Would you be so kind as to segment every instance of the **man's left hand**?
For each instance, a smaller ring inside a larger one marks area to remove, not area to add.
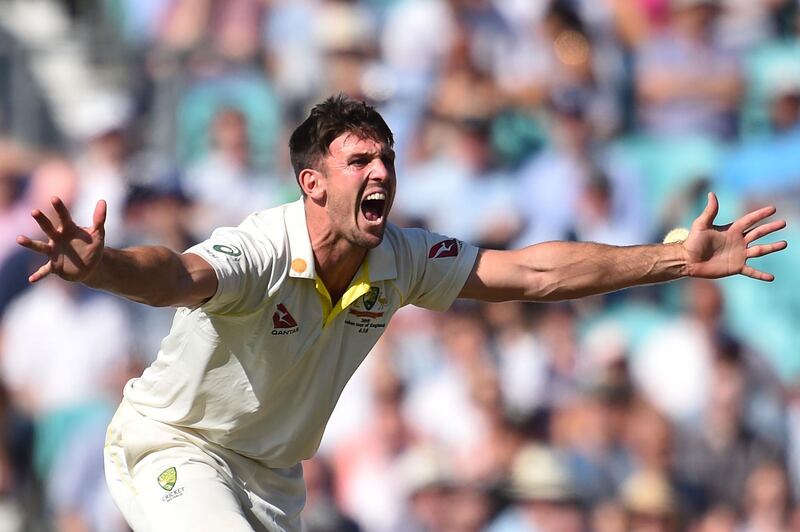
[[[774,275],[755,269],[747,264],[748,259],[762,256],[782,250],[788,246],[786,241],[755,245],[756,241],[785,227],[785,220],[779,220],[760,225],[755,225],[776,213],[776,209],[773,205],[750,212],[727,226],[715,226],[713,223],[718,211],[718,202],[714,193],[709,193],[707,206],[693,223],[689,235],[682,244],[686,252],[688,275],[693,277],[718,278],[736,274],[740,274],[762,281],[774,281]]]

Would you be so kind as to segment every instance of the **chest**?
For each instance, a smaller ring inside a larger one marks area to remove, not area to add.
[[[251,367],[281,373],[301,361],[308,363],[310,359],[336,360],[343,356],[363,358],[371,349],[385,330],[391,317],[401,305],[400,296],[390,281],[375,283],[368,291],[345,306],[341,304],[328,308],[317,292],[312,281],[299,280],[285,285],[256,312],[248,316],[220,320],[215,326],[220,338],[232,354]]]

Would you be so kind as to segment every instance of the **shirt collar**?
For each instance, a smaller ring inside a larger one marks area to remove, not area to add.
[[[289,243],[290,259],[289,277],[316,279],[314,257],[308,232],[303,198],[300,199],[287,205],[284,216]],[[369,265],[369,278],[370,282],[392,279],[397,277],[395,254],[388,237],[391,228],[387,225],[386,232],[382,241],[377,247],[369,250],[366,260]]]
[[[315,279],[315,262],[307,227],[303,197],[287,205],[285,210],[284,217],[289,244],[290,264],[289,277]]]

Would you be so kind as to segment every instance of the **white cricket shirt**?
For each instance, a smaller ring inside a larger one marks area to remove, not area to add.
[[[276,468],[289,467],[311,456],[317,449],[326,424],[347,381],[380,337],[393,314],[403,305],[412,304],[434,310],[446,310],[458,295],[474,265],[478,248],[419,229],[401,229],[388,223],[382,243],[371,251],[340,301],[333,304],[325,287],[316,274],[302,199],[289,204],[252,214],[237,228],[218,228],[208,240],[187,250],[204,258],[217,271],[218,292],[199,309],[178,308],[170,334],[164,340],[155,362],[139,377],[128,382],[123,394],[135,409],[149,418],[189,429],[209,441]]]

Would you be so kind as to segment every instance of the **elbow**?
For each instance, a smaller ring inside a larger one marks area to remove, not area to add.
[[[161,293],[154,293],[143,297],[131,297],[131,299],[139,303],[144,304],[148,306],[160,308],[164,307],[175,306],[175,303],[171,301],[167,294]]]

